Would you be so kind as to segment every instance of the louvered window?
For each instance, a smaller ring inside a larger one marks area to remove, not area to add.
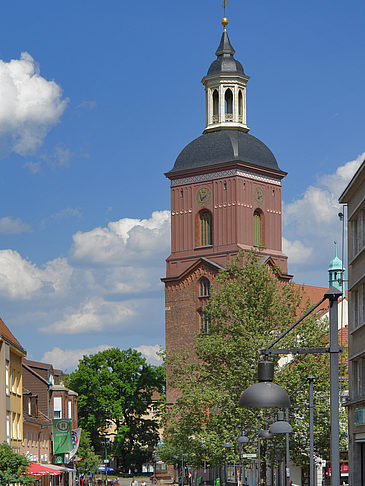
[[[212,245],[212,216],[210,212],[208,211],[204,211],[200,213],[200,246],[208,246]]]

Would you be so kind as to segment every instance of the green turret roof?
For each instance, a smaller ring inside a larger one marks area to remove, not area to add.
[[[342,261],[338,258],[337,253],[337,244],[335,241],[335,255],[334,259],[330,262],[329,266],[328,271],[339,270],[343,270],[343,265]]]

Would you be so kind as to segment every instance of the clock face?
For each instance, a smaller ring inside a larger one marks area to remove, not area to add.
[[[199,205],[203,205],[202,206],[207,204],[210,203],[211,199],[211,192],[209,188],[207,187],[202,187],[197,191],[196,196],[196,200]]]
[[[254,199],[257,204],[262,205],[264,202],[264,193],[261,187],[257,186],[254,190]]]

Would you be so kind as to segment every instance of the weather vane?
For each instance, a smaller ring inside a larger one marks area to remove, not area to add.
[[[222,20],[221,23],[225,28],[228,23],[228,19],[226,17],[226,7],[228,3],[228,0],[223,0],[223,5],[224,15]]]

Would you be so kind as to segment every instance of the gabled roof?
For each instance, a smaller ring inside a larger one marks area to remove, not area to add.
[[[201,257],[189,267],[185,270],[179,275],[178,276],[161,278],[162,283],[163,282],[176,281],[181,279],[198,267],[203,263],[211,267],[216,271],[218,272],[220,270],[225,270],[225,268],[208,259],[204,257]]]
[[[23,367],[24,368],[32,374],[38,379],[44,383],[48,386],[49,386],[52,384],[49,382],[40,375],[33,369],[25,363],[23,361],[22,365]]]
[[[4,339],[5,341],[14,346],[20,351],[26,355],[26,351],[25,350],[11,332],[5,324],[1,318],[0,319],[0,337]]]
[[[30,360],[25,358],[24,361],[28,366],[34,368],[32,367],[48,370],[53,369],[53,368],[52,364],[44,363]]]
[[[265,264],[273,268],[279,277],[284,280],[288,281],[292,279],[294,277],[291,275],[283,274],[278,266],[272,257],[273,256],[268,255],[264,257],[259,261],[260,266]]]

